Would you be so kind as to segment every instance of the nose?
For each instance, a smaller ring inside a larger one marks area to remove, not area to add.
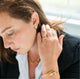
[[[3,41],[4,43],[4,47],[7,48],[11,48],[13,44],[12,40],[9,39],[5,39],[4,37]]]

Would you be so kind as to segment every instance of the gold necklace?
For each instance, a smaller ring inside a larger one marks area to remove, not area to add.
[[[28,62],[29,60],[31,64],[38,64],[40,62],[40,58],[39,57],[37,61],[33,61],[30,57],[28,53]]]

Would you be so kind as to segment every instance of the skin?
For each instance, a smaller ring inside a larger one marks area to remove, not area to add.
[[[16,19],[9,16],[8,13],[0,13],[0,35],[3,39],[4,44],[5,48],[9,48],[9,47],[13,50],[15,48],[19,48],[16,52],[22,55],[29,52],[29,55],[32,60],[35,61],[40,57],[42,64],[42,74],[44,74],[53,69],[58,71],[58,67],[57,60],[59,56],[60,55],[62,50],[63,40],[64,35],[62,35],[58,38],[55,30],[50,28],[50,26],[48,25],[42,25],[41,29],[41,33],[36,34],[38,33],[36,33],[36,29],[33,28],[36,26],[38,26],[39,20],[38,14],[35,11],[32,15],[31,20],[29,23],[27,23],[20,19]],[[57,76],[47,77],[42,78],[44,79],[57,79],[59,78],[59,74],[58,72]],[[1,33],[3,30],[4,29],[7,27],[11,26],[10,27],[12,28],[7,30],[3,33]],[[35,69],[37,65],[32,65],[29,63],[30,68],[32,67],[35,72]],[[47,34],[47,39],[45,39],[41,38],[41,36],[45,35],[43,34]]]
[[[27,23],[22,20],[18,19],[12,18],[6,13],[1,13],[0,16],[0,35],[2,36],[4,43],[5,48],[9,48],[10,47],[12,49],[19,48],[19,50],[17,50],[17,53],[22,54],[24,54],[27,53],[30,49],[33,50],[31,49],[35,41],[36,34],[36,30],[34,29],[35,23],[33,26],[34,21],[33,23],[33,19],[31,19],[31,22]],[[1,33],[3,30],[4,29],[7,27],[11,26],[10,27],[12,28],[7,30],[3,33]],[[38,24],[37,22],[36,25]]]

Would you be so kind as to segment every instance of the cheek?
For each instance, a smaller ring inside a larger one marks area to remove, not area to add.
[[[30,37],[27,35],[27,33],[20,33],[18,34],[14,37],[14,41],[16,46],[22,47],[29,43],[30,40]],[[29,34],[29,33],[28,34]]]
[[[25,40],[26,36],[25,38],[25,35],[18,35],[20,36],[16,36],[14,40],[15,42],[15,44],[22,44]]]
[[[26,30],[28,31],[23,30],[25,31],[19,32],[19,33],[15,35],[14,39],[15,43],[16,46],[19,47],[23,48],[24,46],[24,48],[27,47],[31,47],[34,41],[35,35],[35,33],[31,30]]]

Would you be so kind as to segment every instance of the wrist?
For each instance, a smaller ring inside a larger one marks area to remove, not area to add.
[[[54,71],[52,70],[44,74],[42,74],[42,79],[60,79],[60,75],[58,71]]]
[[[57,65],[57,59],[55,58],[51,59],[50,60],[48,59],[41,60],[42,64],[42,66],[46,66],[53,65]]]
[[[46,64],[42,64],[42,74],[44,74],[51,70],[58,71],[59,73],[58,64],[57,62],[51,63],[53,62]]]

